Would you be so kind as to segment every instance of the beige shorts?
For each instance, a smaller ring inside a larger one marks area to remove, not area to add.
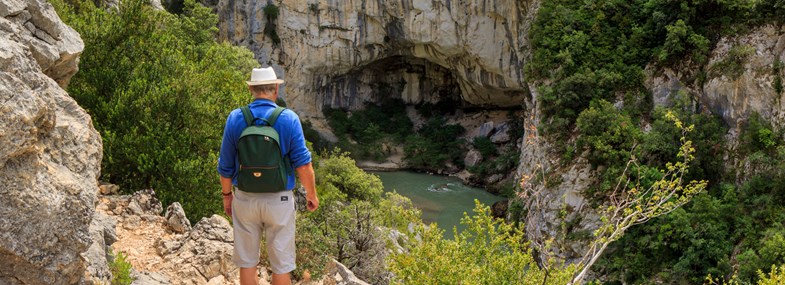
[[[259,262],[260,250],[260,240],[263,230],[265,234],[266,247],[272,272],[276,274],[282,274],[290,272],[296,268],[295,259],[295,204],[292,190],[273,193],[254,193],[244,192],[236,189],[232,204],[232,212],[234,236],[234,250],[233,261],[239,268],[247,268],[256,267]]]

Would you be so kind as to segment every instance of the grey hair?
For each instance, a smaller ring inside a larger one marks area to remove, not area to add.
[[[260,95],[263,94],[272,95],[277,89],[278,85],[276,84],[269,84],[267,85],[258,85],[250,86],[251,91],[254,96]]]

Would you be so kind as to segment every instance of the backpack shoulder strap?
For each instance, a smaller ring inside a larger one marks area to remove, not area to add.
[[[286,108],[282,107],[277,107],[272,113],[268,119],[267,120],[269,126],[274,126],[279,116]]]
[[[253,125],[253,123],[254,119],[249,107],[248,106],[244,106],[240,108],[243,114],[245,122],[246,122],[247,126],[249,126]]]

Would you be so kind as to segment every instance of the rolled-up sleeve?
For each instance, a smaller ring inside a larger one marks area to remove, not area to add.
[[[234,178],[237,172],[236,161],[236,135],[233,130],[231,118],[233,111],[227,118],[223,135],[219,156],[217,170],[222,177],[230,178]]]
[[[292,125],[290,126],[291,134],[289,155],[293,168],[298,168],[307,164],[311,162],[311,153],[307,148],[306,143],[303,132],[301,123],[299,117],[293,112],[291,112],[293,116]]]

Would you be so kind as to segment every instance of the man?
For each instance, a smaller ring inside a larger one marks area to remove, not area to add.
[[[222,189],[225,213],[233,218],[235,244],[233,260],[240,269],[240,281],[242,285],[258,284],[257,266],[259,259],[261,233],[264,228],[268,256],[272,272],[272,285],[291,284],[290,272],[295,269],[295,215],[293,191],[295,184],[294,173],[288,173],[287,191],[267,193],[255,193],[243,191],[237,188],[237,176],[240,168],[237,149],[238,141],[242,132],[247,125],[241,110],[237,109],[230,113],[225,126],[218,164]],[[307,209],[314,212],[318,207],[319,203],[316,191],[314,173],[311,161],[311,155],[306,145],[299,117],[292,111],[287,109],[280,114],[273,127],[279,133],[279,145],[283,156],[289,158],[306,191]],[[285,81],[277,78],[272,68],[253,69],[248,87],[255,100],[248,106],[254,118],[268,118],[277,106],[278,86]]]

